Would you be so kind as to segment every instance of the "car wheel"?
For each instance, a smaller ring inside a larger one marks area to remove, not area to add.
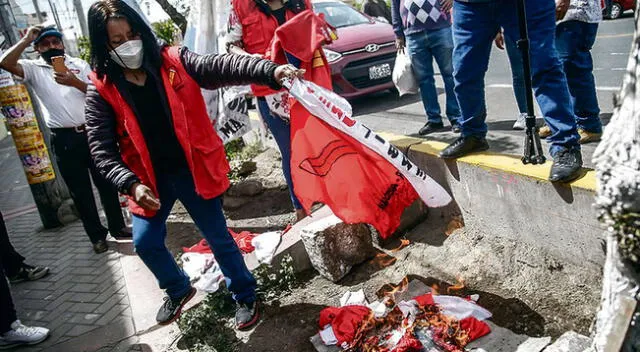
[[[617,3],[613,3],[612,6],[610,13],[610,19],[616,19],[620,17],[623,12],[623,10],[621,5]]]

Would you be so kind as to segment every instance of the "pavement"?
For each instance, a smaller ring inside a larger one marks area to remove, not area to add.
[[[491,56],[490,65],[485,80],[488,115],[487,122],[489,129],[488,139],[491,146],[491,151],[516,155],[521,155],[523,150],[524,131],[513,131],[511,127],[519,114],[513,93],[510,66],[506,53],[494,47]],[[623,18],[611,21],[604,21],[600,26],[596,42],[592,51],[594,63],[594,72],[601,111],[601,118],[605,124],[610,120],[613,109],[613,95],[619,91],[626,68],[634,30],[633,13],[626,13]],[[426,116],[419,95],[410,95],[399,98],[396,93],[382,92],[375,95],[361,98],[351,101],[354,113],[358,120],[373,130],[386,132],[446,142],[452,142],[458,135],[448,132],[433,134],[426,137],[420,137],[416,132],[426,123]],[[593,143],[583,146],[585,166],[594,167],[591,158],[597,144]],[[444,84],[438,74],[436,80],[441,108],[445,106]],[[536,116],[542,116],[536,104]],[[543,142],[546,153],[548,144]],[[434,64],[436,71],[438,66]]]

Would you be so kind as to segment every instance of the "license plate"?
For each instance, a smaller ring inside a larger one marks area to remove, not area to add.
[[[374,80],[383,78],[391,76],[391,67],[389,63],[384,64],[372,66],[369,69],[369,76],[370,80]]]

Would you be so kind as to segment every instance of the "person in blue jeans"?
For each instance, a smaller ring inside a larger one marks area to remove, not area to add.
[[[572,0],[570,8],[565,17],[557,24],[555,41],[557,50],[566,75],[573,105],[581,144],[600,141],[602,134],[602,123],[599,117],[600,113],[593,70],[593,60],[591,54],[591,50],[595,42],[599,24],[602,20],[602,10],[600,0]],[[541,137],[547,137],[552,133],[548,125],[540,129]]]
[[[419,83],[421,96],[427,116],[427,122],[418,132],[423,136],[438,131],[442,131],[444,127],[434,78],[433,59],[437,63],[445,86],[446,98],[446,114],[455,133],[460,132],[459,122],[460,116],[460,109],[454,91],[453,66],[452,62],[453,42],[451,27],[451,19],[449,14],[452,4],[452,0],[438,0],[432,5],[430,1],[408,0],[392,0],[392,22],[396,38],[396,48],[403,51],[406,45],[411,60],[414,72]]]
[[[488,150],[486,117],[487,113],[484,88],[484,79],[488,66],[492,42],[501,26],[509,39],[516,40],[519,36],[519,29],[516,2],[512,0],[456,0],[453,7],[454,19],[454,41],[455,45],[453,57],[455,88],[462,114],[461,122],[462,136],[441,152],[440,156],[447,159],[460,157],[475,152]],[[569,6],[569,0],[558,0],[557,4],[552,0],[526,1],[527,20],[531,50],[532,85],[545,120],[553,133],[548,139],[551,144],[550,153],[554,160],[549,177],[551,182],[567,182],[579,177],[582,164],[582,159],[576,123],[566,78],[555,47],[556,17],[563,18]]]
[[[500,29],[495,39],[495,43],[498,48],[502,50],[506,50],[512,73],[512,81],[514,94],[518,108],[519,114],[513,126],[513,130],[524,130],[526,126],[526,119],[527,113],[524,76],[524,72],[522,56],[515,40],[513,39],[506,39]]]

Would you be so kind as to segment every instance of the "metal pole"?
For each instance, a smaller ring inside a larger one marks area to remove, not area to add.
[[[42,13],[41,13],[39,5],[38,0],[33,0],[33,5],[35,9],[36,13],[36,15],[40,24],[41,24],[44,22],[42,17]]]
[[[530,43],[528,33],[525,0],[517,0],[517,11],[520,34],[520,38],[517,42],[517,46],[521,51],[523,62],[523,68],[525,84],[527,112],[524,153],[521,161],[525,164],[544,164],[546,160],[542,148],[537,126],[533,102],[532,85],[530,57]]]
[[[64,30],[61,24],[58,14],[57,9],[51,0],[48,0],[52,13],[52,15],[56,24],[57,28],[59,31],[63,31]]]
[[[62,224],[58,216],[58,211],[64,202],[70,199],[68,190],[61,177],[59,177],[60,173],[54,158],[48,155],[57,177],[53,180],[29,185],[37,206],[41,220],[45,228],[52,228],[60,226]],[[5,33],[6,43],[10,46],[18,42],[19,38],[10,3],[4,2],[0,4],[0,19],[3,33]],[[37,99],[33,99],[34,95],[30,90],[31,100],[40,131],[42,133],[47,149],[51,152],[51,146],[49,138],[49,132],[43,119],[40,107]]]
[[[74,5],[78,18],[81,30],[83,36],[87,38],[89,37],[88,27],[87,24],[86,15],[83,9],[82,2],[81,0],[74,0]]]

